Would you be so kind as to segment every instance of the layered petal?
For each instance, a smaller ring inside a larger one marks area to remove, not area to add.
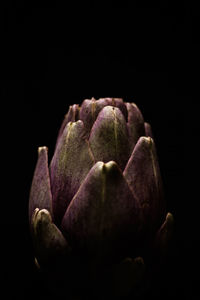
[[[128,112],[128,121],[127,125],[129,134],[129,141],[131,149],[132,150],[136,144],[140,136],[144,136],[145,134],[144,124],[144,120],[142,115],[139,109],[135,103],[126,103],[126,105]]]
[[[70,248],[66,240],[61,232],[52,221],[51,215],[49,213],[46,209],[39,210],[37,207],[34,212],[32,220],[33,232],[33,238],[38,264],[44,266],[50,266],[55,265],[65,256],[70,253]]]
[[[153,138],[153,135],[151,125],[149,123],[145,122],[144,124],[145,128],[145,134],[148,138],[149,137]]]
[[[79,120],[80,121],[74,122],[69,122],[65,128],[58,144],[50,165],[50,171],[51,185],[53,201],[53,210],[55,218],[55,222],[58,223],[60,222],[66,210],[66,209],[74,195],[77,191],[83,179],[84,179],[94,163],[94,161],[86,139],[85,138],[85,132],[83,122]]]
[[[98,251],[106,252],[115,247],[117,242],[117,249],[125,247],[130,239],[134,239],[134,235],[137,231],[138,225],[138,209],[137,204],[121,171],[115,162],[111,161],[105,164],[102,162],[97,162],[90,171],[77,193],[70,204],[62,220],[62,229],[75,248],[81,248],[94,253],[98,248]]]
[[[33,212],[34,212],[35,208],[43,209],[43,208],[47,209],[52,215],[52,197],[50,183],[48,164],[48,152],[47,147],[39,147],[38,150],[38,159],[34,174],[31,188],[30,192],[29,203],[29,221],[31,225],[31,220]]]
[[[87,136],[89,136],[90,132],[91,129],[99,113],[104,107],[109,105],[111,106],[118,107],[124,115],[125,118],[127,118],[127,110],[125,104],[124,104],[122,99],[116,98],[101,98],[97,100],[94,98],[90,99],[85,99],[82,104],[81,106],[80,113],[80,118],[83,122],[86,130],[87,132]]]
[[[63,132],[65,127],[66,127],[67,123],[72,122],[74,122],[78,120],[79,118],[79,105],[75,104],[71,106],[70,106],[68,111],[64,118],[64,119],[60,128],[59,133],[57,139],[56,145],[57,145]]]
[[[125,119],[120,109],[112,106],[107,106],[102,109],[97,118],[92,128],[90,136],[89,141],[95,160],[96,161],[100,161],[107,162],[113,159],[120,167],[123,170],[127,161],[129,157],[129,150],[128,133]]]
[[[144,220],[150,227],[152,224],[152,229],[154,229],[162,223],[165,207],[163,197],[162,184],[158,162],[157,158],[156,151],[153,139],[149,137],[140,137],[128,162],[126,167],[124,171],[124,175],[135,197],[141,205],[141,209],[144,215]]]

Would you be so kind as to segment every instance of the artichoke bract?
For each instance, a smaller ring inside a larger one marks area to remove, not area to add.
[[[31,187],[29,205],[29,220],[34,243],[37,262],[40,266],[45,268],[65,258],[78,257],[83,259],[102,263],[106,261],[116,266],[124,265],[140,273],[144,268],[146,254],[152,249],[160,253],[164,253],[172,231],[173,218],[171,213],[167,213],[163,192],[162,183],[155,145],[150,124],[145,122],[137,105],[133,103],[127,103],[119,98],[101,98],[97,100],[93,98],[84,100],[80,107],[76,104],[70,107],[60,128],[54,154],[49,165],[48,160],[48,147],[39,147],[38,152],[38,159]]]

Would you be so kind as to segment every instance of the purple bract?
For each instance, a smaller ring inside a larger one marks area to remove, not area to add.
[[[126,103],[120,98],[102,98],[98,100],[84,100],[80,107],[76,104],[70,107],[60,129],[53,157],[49,165],[47,147],[40,147],[38,151],[38,159],[31,188],[29,204],[29,218],[35,246],[37,259],[40,265],[46,265],[51,263],[51,259],[62,254],[70,256],[72,252],[88,254],[92,257],[110,257],[119,249],[125,258],[130,256],[131,251],[142,256],[144,246],[155,244],[157,248],[164,247],[171,233],[173,218],[171,214],[166,212],[159,166],[150,124],[146,123],[138,107],[133,103]],[[132,263],[136,257],[132,256]]]

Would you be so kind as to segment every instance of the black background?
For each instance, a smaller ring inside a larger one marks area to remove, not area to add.
[[[33,254],[28,225],[28,198],[33,173],[37,158],[37,147],[45,145],[49,147],[49,160],[52,156],[59,127],[70,103],[81,103],[85,98],[96,97],[122,97],[126,101],[134,101],[140,108],[146,121],[151,123],[155,138],[169,211],[173,212],[175,219],[175,229],[173,250],[170,254],[167,268],[152,295],[164,299],[181,297],[194,300],[198,295],[199,276],[195,272],[198,268],[199,255],[198,246],[199,237],[198,228],[198,196],[193,197],[189,183],[193,176],[191,170],[192,160],[188,161],[193,155],[193,149],[197,137],[194,131],[193,119],[197,99],[195,87],[199,77],[195,75],[199,65],[198,50],[197,9],[183,0],[180,5],[164,1],[158,1],[150,4],[143,1],[138,5],[125,2],[121,4],[99,1],[81,4],[77,2],[72,6],[49,5],[43,7],[35,3],[29,7],[22,1],[8,4],[1,12],[2,29],[1,42],[1,119],[2,176],[1,235],[1,257],[3,281],[2,286],[6,293],[6,299],[30,298],[50,296],[36,272],[33,261]]]

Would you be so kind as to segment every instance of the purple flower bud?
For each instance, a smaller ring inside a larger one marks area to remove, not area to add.
[[[115,266],[123,266],[123,273],[127,269],[131,275],[135,271],[135,275],[130,282],[137,282],[144,270],[145,254],[151,248],[162,255],[171,235],[173,219],[172,215],[166,212],[162,182],[154,140],[150,124],[144,121],[143,117],[136,104],[123,102],[121,98],[102,98],[97,101],[93,98],[84,100],[81,106],[77,105],[70,106],[69,110],[65,117],[58,135],[55,151],[52,160],[48,163],[47,147],[40,147],[38,153],[38,159],[32,183],[29,202],[29,220],[35,248],[37,263],[43,267],[50,265],[61,257],[88,257],[96,263],[104,261],[116,262]]]

